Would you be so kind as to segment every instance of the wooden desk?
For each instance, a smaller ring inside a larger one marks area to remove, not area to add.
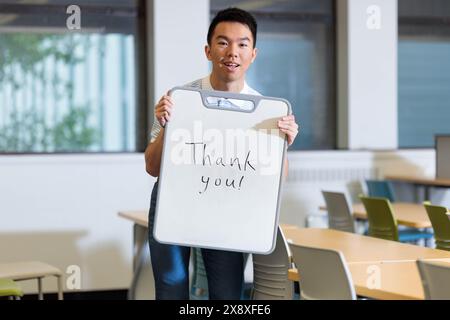
[[[450,179],[441,179],[426,177],[421,177],[417,176],[415,177],[411,176],[393,175],[389,175],[384,178],[387,180],[410,183],[420,185],[426,186],[443,187],[450,187]]]
[[[423,205],[422,204],[408,203],[396,202],[391,204],[394,211],[394,216],[398,224],[414,228],[432,228],[431,222],[429,218]],[[367,220],[367,214],[363,204],[358,203],[353,205],[352,212],[353,216],[358,219]],[[327,208],[323,206],[319,207],[320,210],[327,210]]]
[[[417,259],[450,260],[450,252],[401,243],[328,229],[307,229],[285,224],[280,224],[287,240],[293,243],[338,250],[343,252],[350,269],[355,286],[358,295],[379,299],[423,299],[420,280],[414,266]],[[148,250],[141,250],[147,246],[145,239],[147,234],[148,213],[144,211],[123,211],[118,215],[133,222],[135,227],[134,231],[135,257],[143,255]],[[367,268],[371,265],[380,266],[382,287],[378,289],[367,289]],[[130,291],[130,298],[135,297],[136,286],[144,281],[140,279],[141,275],[136,271]],[[143,259],[136,258],[136,270],[149,269],[151,266],[139,267]],[[295,280],[299,278],[296,270],[290,270],[288,279]],[[404,266],[396,267],[400,263]]]
[[[354,286],[356,291],[359,296],[369,297],[374,299],[387,300],[422,300],[425,298],[422,284],[416,262],[409,261],[403,262],[396,261],[394,262],[363,263],[352,263],[348,264]],[[298,269],[289,269],[288,278],[293,281],[299,281]],[[442,265],[450,266],[450,259],[432,260]],[[379,276],[379,286],[374,286],[375,282],[371,281],[369,277],[374,277],[376,272]]]
[[[425,192],[424,196],[425,200],[430,200],[430,187],[450,188],[450,179],[440,179],[428,177],[411,176],[399,175],[387,175],[384,179],[389,180],[396,182],[400,182],[409,183],[418,186],[423,186]]]
[[[450,258],[450,251],[439,250],[387,240],[350,233],[329,229],[305,228],[283,228],[284,234],[288,242],[303,245],[321,248],[332,249],[341,251],[348,263],[363,262],[396,261],[415,261],[418,259],[443,259]]]
[[[423,288],[418,270],[415,262],[409,262],[377,263],[360,263],[348,264],[352,279],[357,295],[370,298],[384,300],[422,300],[425,298]],[[298,269],[289,269],[288,278],[292,281],[299,281]],[[375,272],[378,273],[379,285],[375,285],[370,281],[369,277],[374,276]]]
[[[148,227],[148,212],[143,210],[137,210],[135,211],[122,211],[118,213],[118,215],[137,224],[146,228]]]
[[[443,263],[450,265],[450,252],[427,248],[374,238],[328,229],[290,229],[283,230],[289,242],[316,247],[339,250],[343,253],[348,265],[356,291],[358,295],[376,299],[424,299],[424,294],[419,274],[416,265],[416,260],[421,259]],[[288,275],[289,280],[299,281],[297,269],[290,269]],[[375,275],[375,271],[379,280],[379,287],[371,287],[370,277]]]

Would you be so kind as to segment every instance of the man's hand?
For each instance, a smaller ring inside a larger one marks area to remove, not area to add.
[[[297,123],[296,124],[294,115],[290,115],[288,116],[282,117],[278,122],[278,127],[281,131],[287,135],[287,138],[288,146],[292,145],[299,131],[299,127]]]
[[[170,121],[171,116],[173,107],[173,103],[171,97],[167,94],[161,97],[161,98],[155,107],[155,116],[161,126],[164,127],[167,122]]]

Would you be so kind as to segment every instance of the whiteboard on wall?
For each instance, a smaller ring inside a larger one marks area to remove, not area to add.
[[[274,248],[279,215],[281,186],[286,144],[285,134],[278,130],[278,119],[291,113],[290,104],[285,100],[275,98],[182,88],[174,88],[170,91],[174,105],[171,121],[165,126],[164,141],[155,218],[154,237],[158,242],[196,247],[264,254],[270,253]]]

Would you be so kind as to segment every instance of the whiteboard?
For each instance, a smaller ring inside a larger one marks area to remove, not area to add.
[[[282,117],[291,113],[290,104],[286,100],[275,98],[182,88],[173,88],[170,93],[174,104],[171,120],[165,128],[155,219],[154,234],[155,239],[162,243],[223,250],[267,254],[274,250],[278,223],[283,168],[286,149],[286,141],[285,134],[278,130],[277,122]]]

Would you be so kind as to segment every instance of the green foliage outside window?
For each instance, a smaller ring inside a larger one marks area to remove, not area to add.
[[[0,152],[21,152],[88,151],[91,146],[98,142],[99,136],[99,131],[88,123],[91,112],[90,105],[70,105],[68,109],[64,108],[62,98],[73,98],[74,87],[70,80],[64,80],[57,76],[52,75],[49,80],[49,75],[45,73],[43,68],[38,68],[47,58],[52,57],[56,63],[68,66],[83,62],[83,58],[77,57],[75,48],[78,44],[71,35],[26,34],[16,33],[0,34],[0,91],[8,85],[12,88],[11,96],[14,97],[24,84],[18,74],[31,75],[33,80],[42,83],[60,84],[64,88],[63,92],[54,92],[56,103],[55,109],[64,110],[50,125],[41,109],[48,110],[49,106],[41,106],[40,111],[27,105],[21,106],[13,104],[7,106],[0,100],[0,116],[6,117],[0,123]],[[8,106],[9,112],[6,112]]]

